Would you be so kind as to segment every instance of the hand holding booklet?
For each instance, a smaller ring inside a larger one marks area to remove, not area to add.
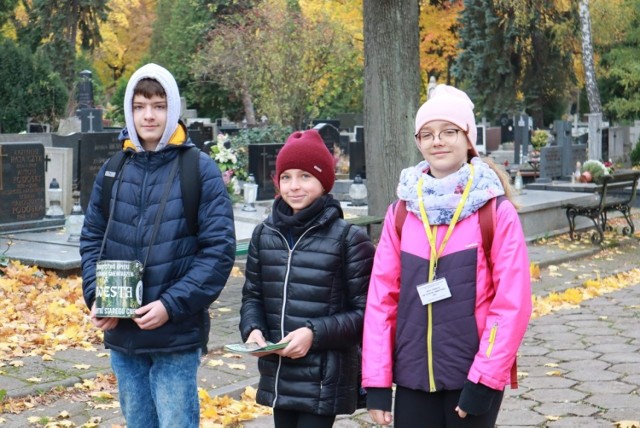
[[[267,342],[267,346],[261,346],[254,342],[250,343],[243,343],[229,344],[224,346],[225,349],[232,352],[243,353],[252,353],[269,352],[285,348],[288,344],[288,342],[278,343]]]

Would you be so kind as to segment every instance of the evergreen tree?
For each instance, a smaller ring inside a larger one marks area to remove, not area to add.
[[[54,68],[64,80],[70,93],[76,78],[75,61],[78,48],[91,52],[101,41],[99,29],[99,22],[106,20],[107,0],[34,0],[30,2],[23,1],[29,19],[25,24],[15,20],[16,30],[20,44],[30,46],[33,52],[38,48],[51,62]]]
[[[7,39],[0,42],[0,97],[3,101],[0,105],[0,127],[3,132],[20,132],[25,130],[28,121],[40,121],[53,122],[63,114],[67,100],[67,93],[61,78],[54,72],[47,58],[40,54],[33,55],[28,48],[16,45],[13,41]]]
[[[513,0],[498,2],[487,0],[465,0],[465,7],[462,13],[460,36],[462,52],[457,59],[454,75],[463,82],[471,96],[483,113],[489,117],[495,117],[505,112],[510,113],[526,111],[533,116],[537,126],[543,126],[545,110],[560,110],[565,109],[570,90],[575,83],[572,54],[576,46],[577,22],[575,5],[539,0],[524,2]]]
[[[628,0],[625,2],[627,17],[630,21],[622,41],[614,44],[603,54],[601,65],[603,76],[600,80],[600,86],[604,103],[604,109],[608,117],[613,120],[624,120],[631,121],[640,118],[640,0]]]

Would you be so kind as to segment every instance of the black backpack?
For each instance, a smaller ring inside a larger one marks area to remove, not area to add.
[[[200,149],[195,146],[185,150],[181,150],[179,154],[180,158],[180,181],[184,211],[189,233],[195,236],[198,231],[198,218],[197,218],[201,192],[201,181],[199,165],[199,161]],[[131,152],[119,151],[111,157],[108,161],[104,175],[102,191],[102,211],[105,218],[108,222],[110,205],[113,185],[118,174]]]

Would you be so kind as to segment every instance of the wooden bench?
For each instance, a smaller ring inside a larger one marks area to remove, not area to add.
[[[603,176],[602,181],[595,187],[596,197],[590,202],[565,204],[561,207],[566,208],[566,214],[569,224],[569,233],[572,240],[581,238],[575,229],[575,217],[582,216],[591,219],[596,230],[591,235],[591,243],[598,244],[604,240],[604,231],[613,229],[607,223],[607,213],[616,211],[621,213],[628,224],[622,230],[623,235],[632,235],[635,229],[631,214],[631,207],[635,199],[640,171],[626,170]]]
[[[376,224],[380,224],[384,221],[384,217],[376,216],[356,216],[358,217],[346,218],[345,220],[352,224],[357,226],[366,227],[367,233],[369,235],[371,235],[371,225]]]

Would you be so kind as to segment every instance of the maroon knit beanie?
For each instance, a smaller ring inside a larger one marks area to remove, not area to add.
[[[335,161],[317,130],[312,129],[305,131],[297,131],[291,134],[287,139],[285,144],[279,152],[276,161],[276,176],[274,181],[279,185],[280,175],[285,171],[291,169],[298,169],[306,171],[316,177],[321,183],[326,193],[330,192],[334,184],[335,178]]]

